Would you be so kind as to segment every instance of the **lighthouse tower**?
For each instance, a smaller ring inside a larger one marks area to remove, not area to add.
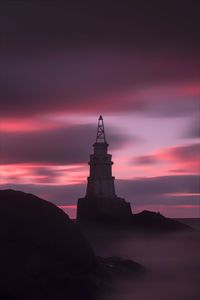
[[[106,152],[109,146],[106,140],[104,125],[102,116],[100,116],[98,122],[96,141],[93,146],[94,148],[94,154],[90,154],[90,163],[89,161],[90,169],[90,175],[88,178],[88,180],[86,196],[91,197],[116,197],[115,191],[114,180],[115,179],[112,175],[112,166],[113,162],[111,160],[112,156]]]
[[[90,173],[87,179],[87,183],[86,196],[78,200],[77,209],[77,222],[86,221],[99,221],[103,222],[107,221],[112,222],[113,220],[118,221],[122,219],[127,222],[131,219],[132,215],[130,204],[126,202],[123,198],[118,197],[115,192],[115,185],[114,183],[115,177],[112,176],[112,155],[108,153],[108,144],[106,138],[104,124],[102,116],[99,116],[98,122],[96,140],[93,146],[95,151],[90,156],[89,167],[90,165]]]

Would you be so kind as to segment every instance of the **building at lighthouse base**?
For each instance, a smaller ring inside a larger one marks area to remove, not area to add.
[[[132,213],[130,203],[126,202],[123,198],[117,197],[92,197],[86,196],[86,197],[78,199],[77,212],[77,221],[86,221],[105,222],[122,221],[126,223],[130,222],[131,221]]]

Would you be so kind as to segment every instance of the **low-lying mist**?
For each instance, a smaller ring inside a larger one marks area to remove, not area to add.
[[[97,255],[104,256],[119,256],[123,258],[131,259],[141,264],[145,267],[146,271],[140,278],[122,279],[116,282],[113,293],[108,295],[104,295],[100,300],[155,300],[196,300],[200,299],[200,231],[192,232],[180,232],[156,235],[135,234],[119,232],[110,232],[104,233],[96,232],[90,235],[89,239],[93,246]]]

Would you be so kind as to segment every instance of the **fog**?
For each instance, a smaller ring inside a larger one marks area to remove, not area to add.
[[[122,279],[114,283],[114,289],[111,295],[105,295],[100,298],[102,300],[151,300],[156,299],[169,300],[195,300],[200,299],[200,230],[193,232],[181,232],[159,235],[148,235],[124,233],[119,231],[114,233],[110,232],[104,233],[98,232],[92,233],[89,237],[90,241],[95,249],[97,255],[104,256],[119,256],[123,258],[131,259],[142,264],[146,269],[145,274],[138,278]],[[196,228],[198,224],[194,224]]]

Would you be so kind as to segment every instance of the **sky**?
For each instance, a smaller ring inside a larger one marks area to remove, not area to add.
[[[60,1],[1,1],[0,6],[0,170],[0,189],[10,188],[32,193],[56,204],[72,217],[76,215],[77,199],[85,195],[87,180],[89,174],[88,161],[95,139],[98,116],[103,115],[107,140],[114,163],[113,168],[117,195],[131,202],[133,212],[139,212],[145,209],[158,211],[169,217],[200,217],[200,120],[200,62],[199,3],[195,1],[114,1]]]

